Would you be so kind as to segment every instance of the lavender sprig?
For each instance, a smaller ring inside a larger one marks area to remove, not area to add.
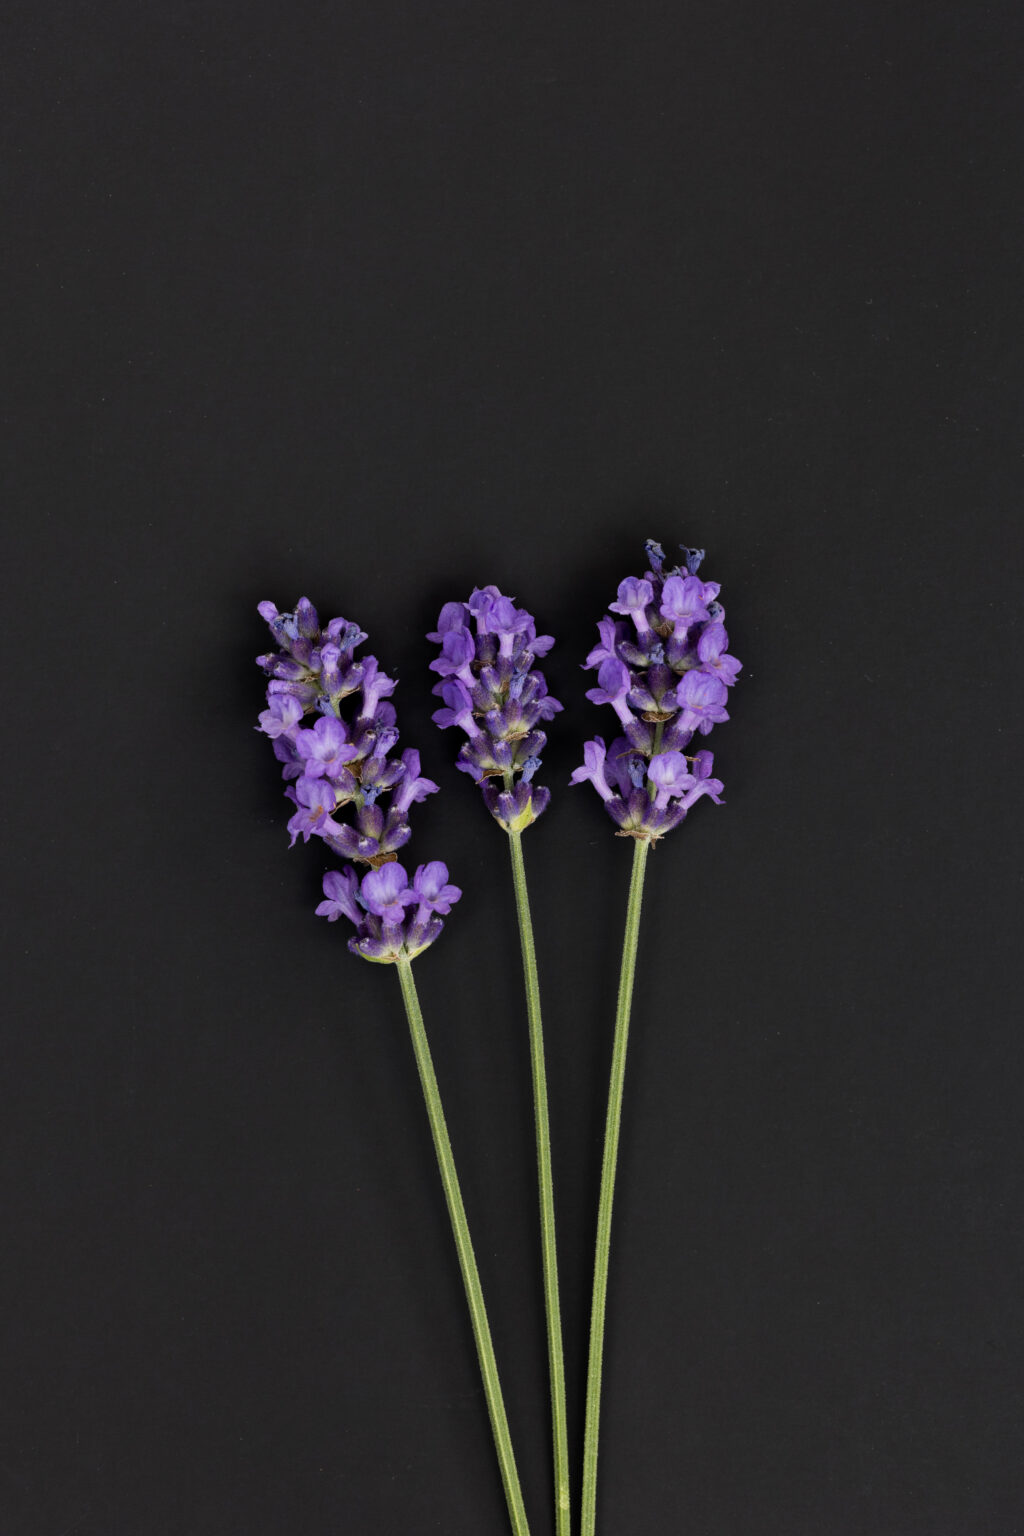
[[[421,775],[419,753],[408,749],[399,761],[390,756],[399,740],[394,707],[386,701],[396,686],[370,655],[357,662],[353,653],[367,636],[355,625],[338,617],[322,629],[313,603],[302,597],[293,613],[280,613],[271,601],[258,606],[279,648],[257,659],[270,678],[266,708],[257,727],[271,739],[286,780],[296,780],[285,792],[297,807],[288,824],[292,842],[317,835],[337,854],[371,867],[361,880],[353,865],[325,874],[318,914],[333,922],[343,915],[357,927],[348,948],[366,959],[396,966],[462,1275],[497,1455],[514,1536],[530,1536],[479,1275],[412,969],[412,959],[435,941],[461,890],[448,882],[448,868],[438,860],[418,867],[411,881],[395,854],[409,840],[408,810],[439,787]],[[318,715],[311,728],[302,727],[304,717]],[[354,814],[354,822],[337,819]]]
[[[409,808],[439,788],[421,773],[419,752],[408,748],[398,760],[392,756],[399,739],[394,706],[388,700],[397,683],[381,671],[374,655],[356,661],[354,653],[367,637],[355,624],[338,617],[322,628],[314,605],[303,597],[293,613],[280,613],[269,600],[258,607],[280,649],[256,659],[269,678],[267,706],[257,727],[270,737],[285,779],[296,781],[284,791],[297,808],[287,824],[292,843],[318,835],[335,854],[371,866],[361,882],[353,867],[324,876],[324,900],[316,910],[333,922],[342,914],[357,927],[348,947],[368,960],[393,964],[402,954],[412,958],[434,942],[444,927],[441,918],[462,893],[448,882],[447,866],[437,861],[419,867],[411,881],[395,855],[410,839]],[[302,720],[316,715],[313,725],[303,729]]]
[[[598,624],[599,642],[586,658],[585,668],[598,670],[598,687],[587,692],[588,700],[613,707],[623,732],[607,747],[600,736],[585,744],[583,765],[572,773],[571,784],[591,781],[623,836],[655,842],[679,824],[697,800],[706,794],[719,805],[723,783],[713,776],[713,754],[705,748],[691,756],[683,752],[696,734],[707,735],[715,724],[729,719],[725,704],[742,663],[729,654],[719,583],[702,581],[697,574],[705,551],[683,547],[684,564],[666,571],[662,546],[649,539],[646,548],[651,567],[642,578],[628,577],[621,584],[608,614]]]
[[[591,701],[613,707],[622,731],[608,749],[600,736],[585,744],[583,765],[572,774],[572,784],[590,780],[622,835],[635,839],[617,1003],[597,1225],[585,1417],[581,1536],[595,1536],[600,1399],[612,1212],[627,1047],[647,854],[650,847],[683,820],[695,802],[704,794],[720,805],[723,785],[713,774],[713,753],[703,748],[690,757],[684,750],[696,735],[707,735],[714,725],[729,719],[725,704],[741,664],[726,651],[728,642],[718,584],[698,577],[705,551],[683,547],[684,564],[666,571],[663,547],[650,539],[646,546],[650,567],[641,578],[627,577],[598,627],[599,643],[588,656],[584,667],[598,670],[598,687],[587,692]]]
[[[486,807],[507,832],[522,831],[540,816],[550,801],[550,790],[532,784],[547,739],[539,723],[548,721],[564,707],[548,693],[546,679],[533,665],[536,658],[545,656],[554,643],[553,636],[538,636],[533,616],[493,586],[474,590],[467,602],[447,602],[441,610],[437,630],[427,636],[442,648],[430,667],[441,679],[432,690],[445,704],[432,717],[441,728],[460,726],[468,738],[459,751],[456,764],[480,785]],[[502,788],[487,781],[500,777]]]
[[[521,835],[548,807],[550,791],[533,783],[547,738],[540,726],[563,708],[548,692],[546,680],[533,663],[552,648],[553,636],[538,636],[533,616],[494,586],[474,589],[467,602],[447,602],[442,609],[436,630],[427,637],[440,646],[440,655],[429,665],[441,678],[433,690],[445,704],[432,717],[441,728],[459,726],[467,736],[458,753],[457,766],[479,784],[487,809],[508,835],[525,985],[534,1103],[543,1272],[551,1399],[556,1536],[570,1536],[571,1520],[567,1418],[548,1104],[539,982]]]

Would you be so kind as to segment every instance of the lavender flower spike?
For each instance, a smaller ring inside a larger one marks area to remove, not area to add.
[[[549,695],[543,674],[534,668],[535,659],[546,654],[554,642],[551,636],[538,636],[533,616],[493,586],[475,589],[465,603],[447,602],[442,609],[437,629],[427,637],[440,646],[440,655],[429,665],[441,678],[432,690],[446,706],[432,715],[439,728],[460,727],[468,738],[459,751],[456,765],[479,783],[487,809],[508,833],[521,832],[541,815],[550,800],[550,791],[531,783],[547,738],[539,726],[561,711],[562,705]]]
[[[552,636],[538,636],[533,616],[493,585],[475,589],[464,603],[447,602],[442,609],[436,630],[427,637],[441,647],[430,667],[440,678],[433,691],[445,705],[432,716],[438,727],[459,726],[466,734],[456,762],[480,786],[485,805],[508,837],[524,973],[533,1083],[544,1284],[551,1390],[556,1536],[570,1536],[571,1522],[566,1400],[555,1234],[555,1218],[547,1094],[539,984],[521,834],[545,811],[551,791],[534,783],[547,739],[541,726],[563,708],[548,692],[545,678],[534,662],[554,645]]]
[[[348,948],[369,961],[394,965],[402,995],[456,1247],[513,1536],[530,1536],[477,1265],[411,963],[442,931],[444,918],[462,895],[439,860],[420,865],[411,879],[395,852],[409,840],[408,811],[439,787],[421,774],[419,753],[408,748],[399,760],[391,755],[399,740],[394,706],[386,700],[396,687],[372,656],[357,662],[354,653],[367,635],[343,618],[334,619],[322,630],[314,605],[302,597],[294,613],[280,613],[271,601],[258,605],[279,649],[257,658],[268,678],[268,707],[260,716],[259,727],[271,740],[285,778],[297,781],[285,791],[297,808],[288,825],[293,840],[319,835],[333,851],[370,867],[361,879],[351,865],[323,876],[324,898],[315,911],[332,923],[343,917],[356,928]],[[513,614],[500,616],[514,643],[518,632]],[[300,724],[306,715],[316,716],[311,729]],[[453,657],[449,675],[458,673],[459,661]]]
[[[354,652],[367,637],[356,625],[338,617],[322,629],[314,606],[303,597],[293,613],[279,613],[273,602],[262,603],[259,609],[280,649],[257,659],[270,678],[267,708],[259,717],[259,728],[270,738],[286,779],[296,780],[284,792],[296,808],[287,825],[293,841],[319,836],[333,852],[370,868],[361,883],[353,867],[324,877],[324,898],[316,912],[332,921],[344,915],[357,929],[348,946],[366,959],[385,964],[412,957],[433,943],[443,928],[440,913],[447,914],[462,892],[447,883],[447,869],[441,863],[428,866],[446,893],[445,902],[425,908],[420,889],[396,860],[397,851],[410,840],[409,808],[439,787],[420,773],[420,757],[413,748],[393,758],[399,738],[393,705],[386,701],[396,683],[382,672],[373,655],[356,662]],[[303,727],[304,716],[313,716],[310,727]]]
[[[623,579],[608,614],[598,623],[599,643],[590,653],[584,667],[598,670],[598,687],[587,691],[588,700],[613,707],[625,736],[609,748],[607,766],[601,738],[586,744],[584,765],[573,773],[570,783],[591,779],[621,835],[653,843],[681,822],[696,799],[707,793],[718,804],[721,781],[712,778],[712,753],[704,751],[689,759],[684,752],[695,734],[707,735],[715,724],[729,720],[726,701],[742,664],[728,653],[718,583],[703,581],[697,574],[705,552],[683,546],[684,564],[666,569],[664,549],[652,539],[646,545],[650,567],[642,578]]]
[[[598,627],[599,643],[588,655],[584,669],[598,669],[598,687],[587,692],[588,700],[613,707],[623,732],[607,749],[600,736],[584,745],[584,763],[572,773],[571,784],[590,780],[621,834],[635,840],[617,1002],[597,1226],[585,1414],[580,1536],[595,1536],[600,1400],[613,1200],[627,1048],[647,855],[652,845],[681,822],[698,799],[706,795],[720,805],[721,781],[713,777],[713,753],[703,748],[691,757],[685,751],[696,732],[705,735],[729,717],[725,704],[741,664],[729,654],[718,585],[697,576],[705,551],[683,547],[684,564],[666,570],[663,546],[649,539],[645,546],[650,567],[642,577],[626,577]]]

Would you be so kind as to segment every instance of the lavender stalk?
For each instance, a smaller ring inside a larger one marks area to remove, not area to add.
[[[288,823],[292,843],[317,835],[338,855],[370,867],[361,880],[352,864],[323,876],[324,899],[315,911],[332,922],[343,916],[356,927],[348,948],[371,962],[396,966],[462,1276],[513,1536],[530,1536],[476,1260],[412,970],[412,960],[436,940],[461,890],[448,882],[448,868],[438,860],[418,867],[411,880],[395,855],[409,839],[408,809],[439,787],[420,775],[419,753],[409,749],[397,760],[389,756],[398,742],[394,707],[386,701],[396,683],[381,673],[375,658],[353,659],[366,634],[343,619],[332,620],[322,631],[314,605],[303,597],[292,614],[281,614],[270,601],[258,605],[280,649],[257,659],[271,680],[259,728],[271,738],[285,778],[297,781],[285,791],[297,809]],[[310,729],[300,725],[307,713],[319,716]],[[351,811],[355,821],[338,820]]]
[[[595,1536],[599,1420],[612,1215],[630,1017],[648,848],[683,821],[693,804],[705,794],[719,805],[723,783],[712,776],[712,752],[683,753],[696,733],[705,734],[729,716],[724,706],[741,664],[727,653],[728,640],[717,582],[704,582],[696,575],[705,552],[684,548],[684,565],[665,572],[663,548],[649,540],[646,547],[651,567],[642,578],[624,579],[608,615],[598,623],[599,641],[584,666],[598,669],[598,688],[587,691],[588,700],[613,707],[623,733],[607,749],[601,737],[585,744],[583,765],[572,774],[571,784],[590,780],[622,835],[635,839],[617,1003],[597,1225],[585,1417],[581,1536]]]
[[[427,637],[442,647],[431,667],[441,679],[434,689],[445,705],[432,716],[439,727],[460,726],[468,738],[459,751],[456,764],[479,784],[487,809],[508,835],[526,994],[534,1107],[544,1288],[551,1403],[557,1536],[570,1536],[570,1489],[565,1388],[548,1103],[539,984],[521,834],[545,811],[551,791],[533,784],[547,736],[538,727],[563,708],[548,694],[546,680],[533,663],[553,646],[553,637],[537,635],[533,617],[493,586],[474,590],[467,602],[448,602],[442,608],[437,630]]]

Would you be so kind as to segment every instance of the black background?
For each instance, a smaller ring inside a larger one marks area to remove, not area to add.
[[[400,723],[444,791],[417,810],[411,859],[445,858],[466,897],[417,973],[484,1277],[534,1536],[551,1532],[546,1394],[523,1000],[504,843],[430,718],[427,631],[442,601],[493,580],[558,636],[548,676],[563,701],[540,776],[555,798],[527,839],[546,1010],[574,1455],[578,1467],[593,1219],[628,854],[589,788],[565,788],[583,738],[607,727],[578,668],[620,577],[641,568],[644,537],[706,545],[745,671],[713,744],[729,805],[704,804],[651,860],[634,1015],[612,1265],[598,1528],[734,1536],[957,1536],[1024,1531],[1021,1066],[1017,989],[1020,533],[1020,15],[1010,4],[401,5],[206,5],[54,4],[7,10],[5,370],[6,952],[0,1527],[5,1536],[244,1536],[502,1532],[507,1521],[395,976],[359,962],[312,912],[326,859],[317,844],[288,853],[277,767],[257,734],[261,597],[358,618],[399,687]]]

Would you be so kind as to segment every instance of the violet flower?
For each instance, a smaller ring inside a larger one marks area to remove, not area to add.
[[[620,584],[609,614],[598,623],[599,643],[589,654],[584,667],[598,670],[598,686],[586,695],[592,702],[613,707],[622,732],[608,747],[600,736],[584,745],[584,763],[572,773],[571,783],[591,782],[622,835],[635,839],[617,1002],[597,1227],[585,1417],[580,1536],[595,1536],[601,1380],[613,1198],[627,1047],[646,862],[649,848],[683,820],[696,801],[704,795],[721,804],[722,782],[713,776],[713,754],[705,748],[690,757],[685,751],[695,734],[705,735],[729,717],[725,704],[741,664],[727,653],[727,638],[717,582],[705,582],[697,575],[705,551],[684,548],[684,565],[665,571],[663,549],[653,541],[647,541],[650,568],[642,578],[628,577]]]
[[[333,922],[343,915],[356,927],[348,947],[368,960],[386,963],[415,956],[435,941],[443,926],[439,913],[447,913],[462,892],[447,883],[447,868],[439,863],[421,866],[411,883],[395,856],[409,839],[408,809],[439,787],[421,774],[419,753],[409,748],[399,758],[392,756],[399,739],[393,705],[386,700],[397,684],[382,672],[373,655],[357,661],[353,653],[367,637],[356,625],[337,617],[322,629],[314,606],[304,597],[293,613],[280,613],[270,601],[258,606],[280,648],[257,659],[269,679],[267,708],[259,717],[259,728],[270,738],[286,779],[295,780],[284,792],[296,808],[287,825],[292,841],[319,836],[334,853],[371,867],[361,882],[354,868],[324,876],[324,898],[316,911]],[[447,903],[438,904],[422,891],[444,888]]]
[[[427,636],[441,648],[430,667],[440,678],[433,691],[445,705],[432,716],[439,728],[460,727],[467,736],[457,755],[457,766],[479,785],[488,810],[508,836],[525,984],[533,1090],[552,1418],[556,1536],[570,1536],[571,1518],[566,1396],[558,1281],[554,1199],[540,991],[521,834],[545,811],[551,791],[533,783],[547,739],[541,727],[563,708],[548,692],[545,676],[533,664],[555,644],[552,636],[538,636],[533,616],[494,586],[475,588],[466,602],[447,602],[442,608],[436,630]]]
[[[439,787],[421,774],[419,753],[408,748],[399,759],[391,756],[399,740],[394,707],[386,700],[396,687],[371,655],[358,662],[353,654],[367,635],[342,617],[321,628],[314,605],[302,597],[293,613],[280,613],[271,601],[258,605],[279,648],[257,659],[269,679],[268,702],[257,727],[270,738],[286,779],[296,781],[285,792],[297,808],[289,823],[292,841],[318,836],[334,851],[370,867],[361,877],[351,865],[323,876],[324,898],[315,911],[332,923],[343,917],[356,928],[348,948],[372,962],[394,964],[401,990],[455,1242],[513,1534],[530,1536],[477,1266],[411,964],[441,934],[444,918],[463,893],[448,881],[448,868],[438,860],[419,866],[411,879],[395,853],[410,837],[408,809]],[[501,614],[502,632],[515,638],[514,615]],[[301,724],[309,714],[317,716],[310,728]]]
[[[548,692],[543,674],[534,668],[534,660],[547,654],[554,642],[552,636],[538,636],[533,616],[494,586],[475,589],[466,603],[447,602],[442,609],[436,630],[427,637],[440,646],[440,654],[430,665],[440,678],[433,691],[445,704],[432,717],[441,729],[459,726],[468,738],[459,751],[456,765],[480,786],[487,809],[507,832],[521,832],[541,815],[549,802],[551,791],[532,783],[547,737],[540,727],[563,708]]]
[[[680,823],[697,799],[706,794],[719,804],[722,782],[712,777],[712,753],[700,752],[702,771],[685,772],[686,765],[697,762],[683,753],[695,734],[707,735],[714,725],[728,720],[727,699],[742,664],[727,652],[728,640],[717,582],[705,582],[697,575],[705,551],[684,548],[684,564],[666,571],[662,546],[648,540],[647,551],[651,567],[642,578],[628,577],[621,583],[608,615],[598,623],[599,643],[588,655],[585,668],[598,670],[598,686],[586,694],[592,702],[612,706],[624,734],[606,750],[601,737],[587,744],[584,764],[573,773],[570,783],[593,782],[621,835],[654,842]]]

